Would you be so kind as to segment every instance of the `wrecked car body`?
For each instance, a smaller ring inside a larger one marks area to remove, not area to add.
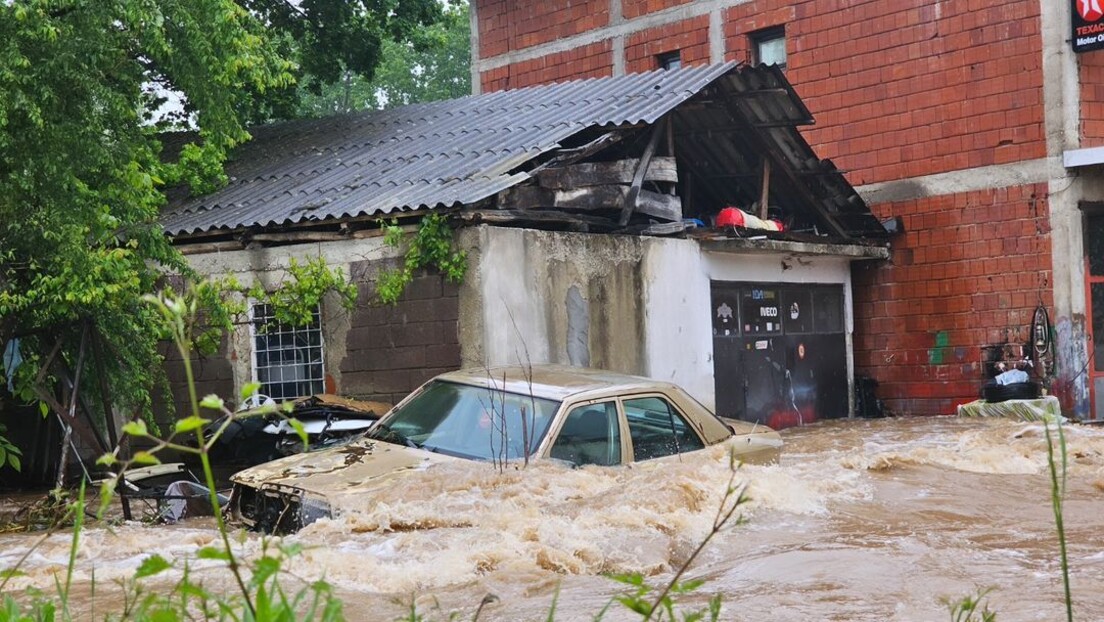
[[[231,520],[248,528],[275,533],[290,533],[318,519],[370,502],[372,492],[396,484],[405,474],[447,461],[466,460],[482,461],[498,467],[520,467],[532,460],[550,460],[573,466],[612,466],[676,456],[728,441],[741,461],[770,462],[777,460],[782,444],[779,434],[765,426],[719,419],[677,386],[645,378],[595,370],[543,365],[458,371],[439,375],[412,393],[372,427],[365,436],[318,452],[291,456],[241,471],[231,478],[234,485],[229,507]]]
[[[337,444],[343,440],[363,433],[384,414],[390,410],[391,405],[380,402],[355,400],[325,393],[300,398],[293,402],[289,415],[300,422],[309,440],[305,447],[297,432],[289,424],[285,415],[274,412],[273,401],[262,396],[255,400],[255,408],[239,411],[211,448],[211,461],[222,465],[251,466],[305,451],[313,451]],[[209,430],[218,429],[222,423],[221,418],[210,425]],[[255,411],[260,413],[254,416],[242,416]]]

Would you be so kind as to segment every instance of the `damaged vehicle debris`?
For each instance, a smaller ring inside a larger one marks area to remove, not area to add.
[[[257,407],[266,407],[276,402],[264,396],[256,396],[234,419],[211,448],[211,460],[221,465],[251,466],[304,451],[304,443],[283,415],[261,409],[256,416],[241,416]],[[330,394],[318,394],[298,399],[293,403],[289,416],[299,420],[308,436],[307,452],[327,447],[348,438],[362,434],[377,420],[390,409],[392,405],[379,402],[354,400]],[[210,424],[209,429],[217,429],[222,423],[221,419]]]
[[[531,460],[551,460],[574,466],[594,465],[611,466],[676,456],[723,442],[731,442],[739,459],[746,462],[774,462],[779,457],[782,441],[777,432],[765,426],[718,418],[678,386],[645,378],[595,370],[543,365],[458,371],[439,375],[415,391],[373,426],[365,436],[319,452],[291,456],[239,472],[231,478],[234,484],[229,506],[232,521],[253,529],[275,533],[291,533],[318,519],[370,503],[372,492],[393,485],[410,471],[453,460],[477,460],[497,466],[521,467]]]

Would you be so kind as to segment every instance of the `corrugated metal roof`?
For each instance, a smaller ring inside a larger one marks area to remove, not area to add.
[[[560,142],[588,128],[653,122],[728,73],[738,71],[734,63],[567,82],[378,111],[275,124],[252,129],[254,139],[236,151],[226,168],[231,183],[213,194],[174,201],[161,219],[167,232],[174,235],[390,213],[396,211],[476,203],[529,178],[517,167],[559,146]]]

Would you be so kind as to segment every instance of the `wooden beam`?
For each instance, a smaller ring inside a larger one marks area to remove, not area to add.
[[[760,208],[759,218],[766,220],[768,215],[769,193],[771,170],[771,160],[768,158],[763,158],[760,200],[759,204]]]
[[[588,143],[572,149],[561,149],[554,157],[530,171],[530,176],[544,169],[573,163],[590,156],[618,142],[624,138],[626,128],[620,128],[603,134]]]
[[[665,134],[664,129],[669,120],[665,117],[654,126],[649,142],[640,159],[628,193],[623,204],[619,224],[622,228],[627,225],[633,212],[637,207],[637,201],[645,175],[660,139]],[[681,216],[681,206],[679,212]]]
[[[503,193],[500,206],[505,209],[533,209],[546,208],[575,211],[621,210],[629,198],[632,188],[624,185],[607,185],[561,190],[551,190],[534,186],[518,186]],[[638,189],[635,202],[635,210],[643,214],[668,221],[677,221],[682,219],[682,205],[680,197]]]
[[[584,214],[574,214],[557,211],[532,209],[522,210],[493,209],[491,210],[466,210],[460,213],[459,217],[463,220],[475,224],[484,223],[499,224],[546,223],[566,225],[579,230],[588,231],[592,228],[597,228],[603,230],[611,230],[615,225],[610,219]]]
[[[541,187],[553,189],[568,189],[589,186],[612,184],[630,184],[637,168],[638,160],[619,160],[611,162],[590,162],[545,169],[537,174],[538,183]],[[677,183],[678,179],[676,163],[674,157],[655,157],[649,167],[644,179],[646,181]]]

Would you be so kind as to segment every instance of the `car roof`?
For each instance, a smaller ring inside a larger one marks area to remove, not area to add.
[[[665,391],[675,388],[672,384],[644,377],[596,369],[547,364],[536,364],[529,366],[507,366],[467,369],[441,374],[435,379],[490,388],[509,392],[562,401],[568,398],[588,393],[616,393],[661,390]]]

